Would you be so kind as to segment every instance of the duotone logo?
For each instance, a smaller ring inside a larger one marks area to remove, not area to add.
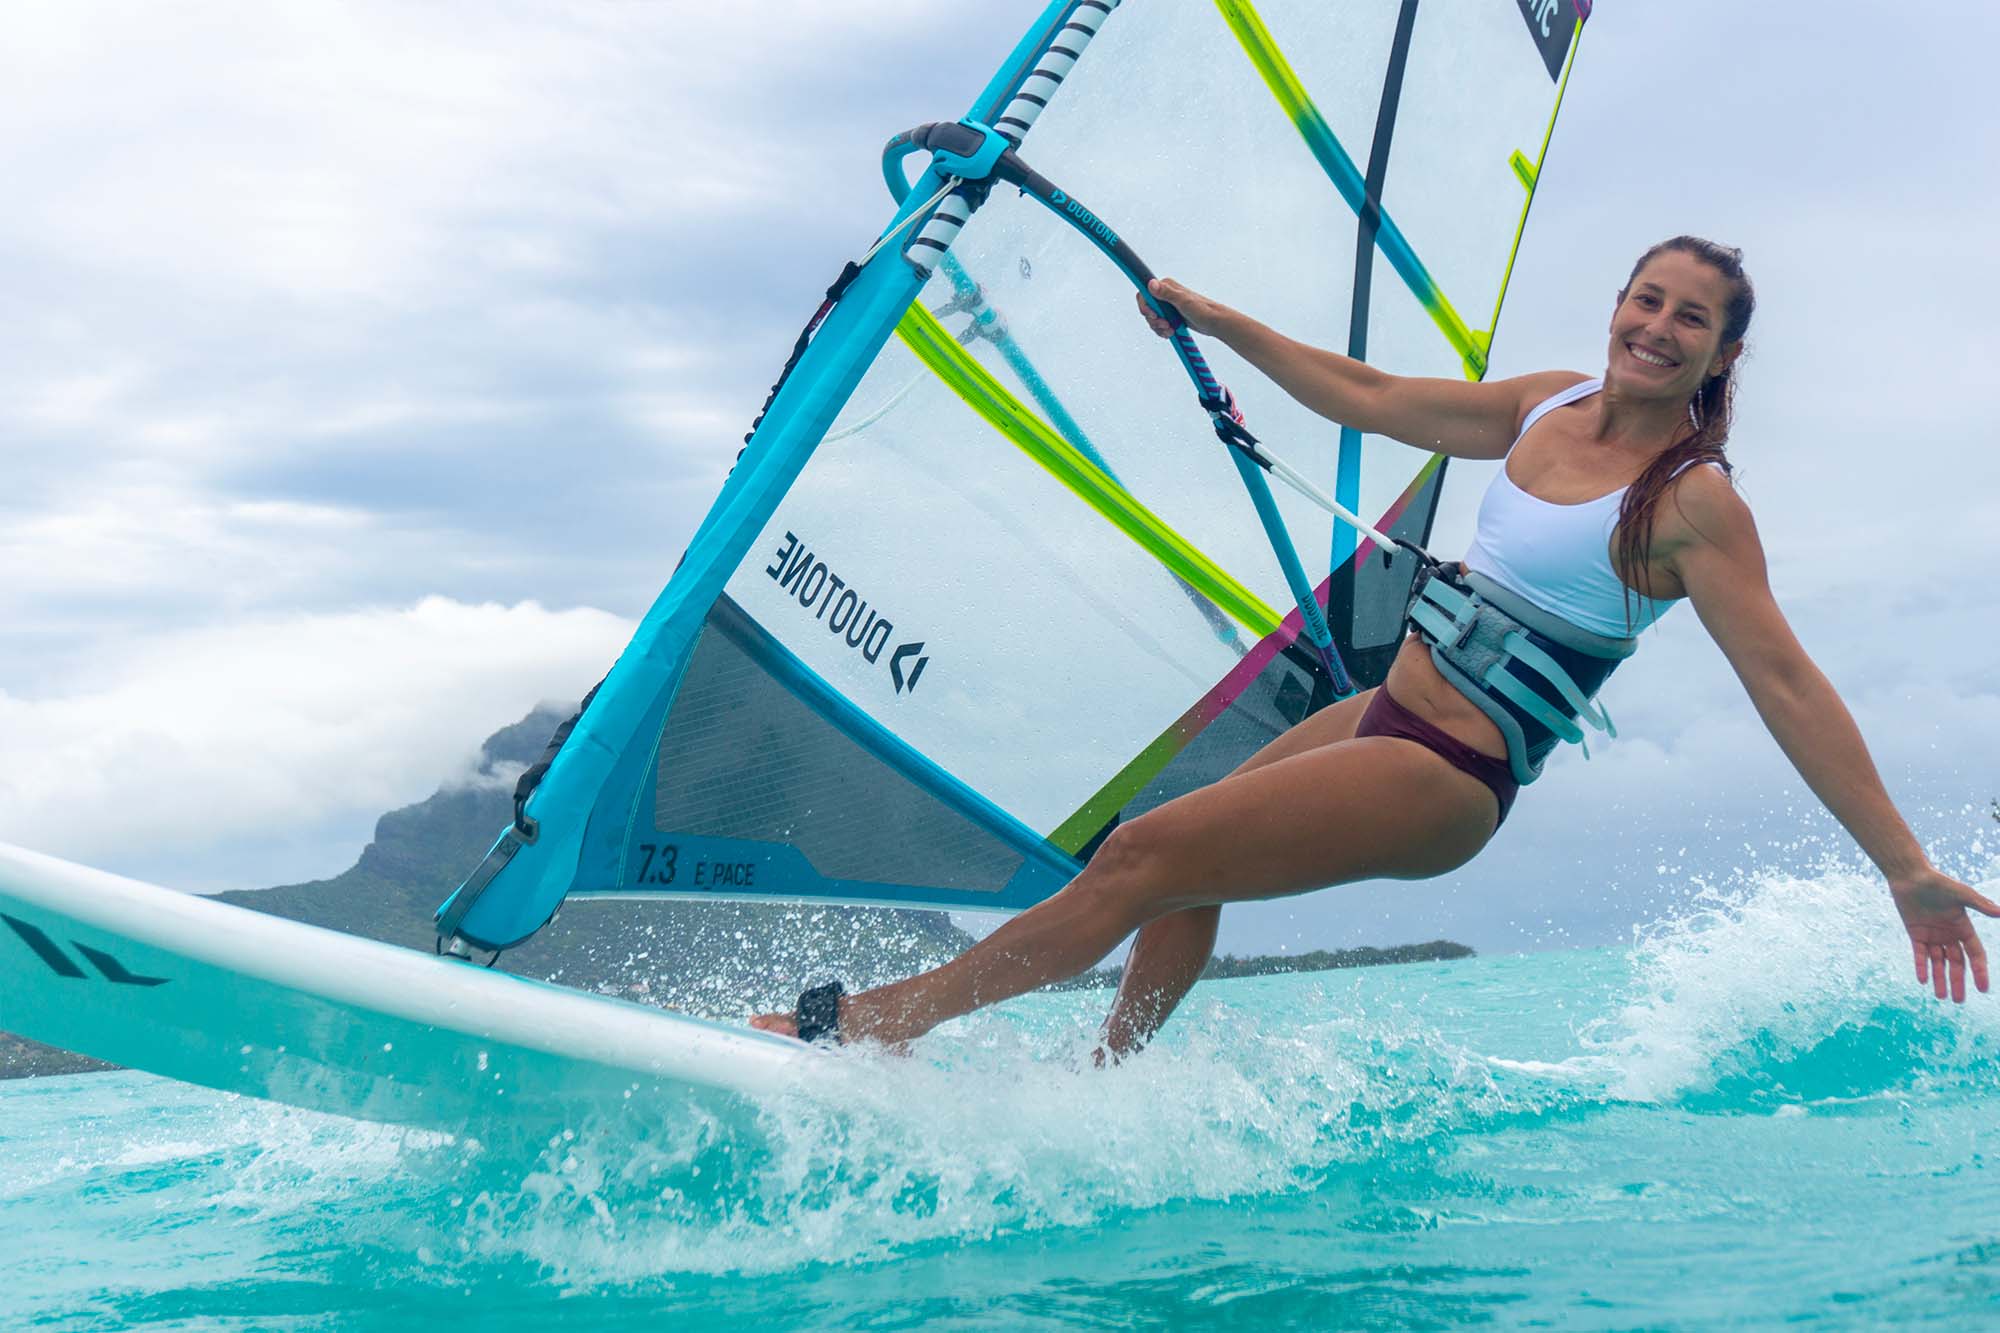
[[[914,690],[918,679],[930,659],[926,656],[919,656],[926,645],[921,641],[899,645],[890,661],[890,668],[895,691],[900,694],[906,689]],[[905,676],[904,662],[912,656],[916,659]]]
[[[1119,243],[1118,235],[1089,209],[1059,188],[1055,188],[1050,195],[1050,202],[1078,221],[1086,232],[1098,238],[1108,245],[1114,246]]]
[[[789,530],[765,573],[801,607],[813,613],[813,618],[871,665],[878,663],[894,634],[894,624],[870,605],[869,601]],[[922,655],[926,644],[922,640],[897,644],[887,661],[894,691],[899,695],[914,690],[930,657]]]
[[[11,915],[0,913],[0,917],[44,963],[61,977],[88,980],[90,975],[42,929]],[[107,980],[115,984],[149,987],[166,983],[170,979],[135,974],[109,953],[72,941],[70,946]]]

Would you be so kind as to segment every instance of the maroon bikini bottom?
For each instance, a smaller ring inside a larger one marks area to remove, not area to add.
[[[1520,789],[1507,760],[1485,755],[1406,709],[1381,686],[1375,692],[1356,729],[1355,737],[1385,736],[1410,740],[1433,752],[1455,768],[1482,782],[1494,793],[1499,805],[1499,822],[1503,824]]]

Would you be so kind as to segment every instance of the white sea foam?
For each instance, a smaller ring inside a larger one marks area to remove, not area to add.
[[[1404,1182],[1386,1198],[1447,1198],[1463,1213],[1485,1176],[1475,1163],[1517,1129],[1671,1103],[1769,1117],[2000,1083],[2000,997],[1944,1006],[1914,986],[1900,929],[1877,878],[1837,866],[1808,876],[1768,872],[1704,894],[1693,908],[1644,929],[1629,953],[1561,953],[1359,972],[1237,981],[1199,988],[1154,1049],[1114,1070],[1089,1067],[1103,993],[1034,996],[944,1027],[906,1057],[862,1050],[828,1061],[815,1085],[743,1119],[658,1107],[646,1119],[627,1107],[525,1146],[384,1129],[192,1092],[139,1132],[80,1131],[80,1149],[49,1172],[0,1171],[14,1198],[80,1187],[96,1166],[163,1179],[181,1162],[189,1204],[250,1223],[273,1249],[311,1248],[319,1237],[422,1257],[434,1282],[478,1284],[497,1271],[526,1271],[564,1291],[595,1290],[679,1275],[779,1272],[817,1264],[864,1263],[1069,1227],[1084,1234],[1162,1210],[1339,1196],[1365,1214],[1386,1179]],[[1426,1225],[1386,1204],[1379,1226]]]
[[[1688,911],[1641,929],[1629,956],[1633,974],[1628,997],[1614,1011],[1583,1028],[1587,1060],[1608,1074],[1612,1095],[1643,1101],[1663,1100],[1702,1089],[1758,1063],[1801,1056],[1839,1037],[1865,1038],[1867,1029],[1893,1021],[1929,1035],[1929,1060],[1989,1060],[2000,1031],[2000,995],[1971,997],[1962,1009],[1937,1000],[1916,985],[1907,941],[1883,882],[1876,874],[1830,864],[1811,876],[1764,869],[1729,887],[1706,888]],[[1991,862],[1979,877],[1990,894],[2000,862]],[[1995,924],[1975,917],[1988,944],[2000,936]]]
[[[848,1051],[813,1092],[768,1107],[751,1142],[724,1143],[668,1128],[640,1142],[627,1132],[585,1133],[542,1154],[512,1189],[490,1188],[465,1211],[469,1249],[480,1258],[526,1258],[549,1268],[558,1281],[591,1286],[662,1272],[754,1272],[877,1259],[926,1242],[980,1240],[1046,1228],[1093,1227],[1118,1214],[1168,1205],[1306,1193],[1354,1164],[1369,1165],[1511,1103],[1485,1063],[1395,1007],[1373,1014],[1352,984],[1329,1004],[1311,982],[1289,977],[1198,992],[1165,1039],[1141,1058],[1102,1072],[1088,1064],[1102,995],[1044,996],[952,1026],[921,1043],[914,1057]],[[1300,1012],[1339,1015],[1299,1022]]]

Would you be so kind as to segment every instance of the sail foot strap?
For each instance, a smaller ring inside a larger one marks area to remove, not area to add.
[[[439,952],[443,953],[458,940],[459,928],[483,892],[515,856],[530,840],[522,837],[515,827],[508,826],[477,868],[439,909],[435,918]],[[495,949],[493,957],[497,960],[499,950]]]

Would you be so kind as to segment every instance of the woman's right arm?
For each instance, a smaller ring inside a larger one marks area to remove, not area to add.
[[[1514,442],[1522,416],[1536,403],[1586,377],[1571,371],[1549,371],[1493,382],[1394,376],[1354,359],[1292,339],[1242,313],[1204,297],[1169,279],[1155,279],[1149,290],[1155,298],[1174,306],[1194,331],[1218,338],[1307,408],[1342,425],[1456,457],[1494,459],[1503,457]],[[1153,312],[1142,296],[1139,307],[1156,333],[1170,337],[1173,329]]]

